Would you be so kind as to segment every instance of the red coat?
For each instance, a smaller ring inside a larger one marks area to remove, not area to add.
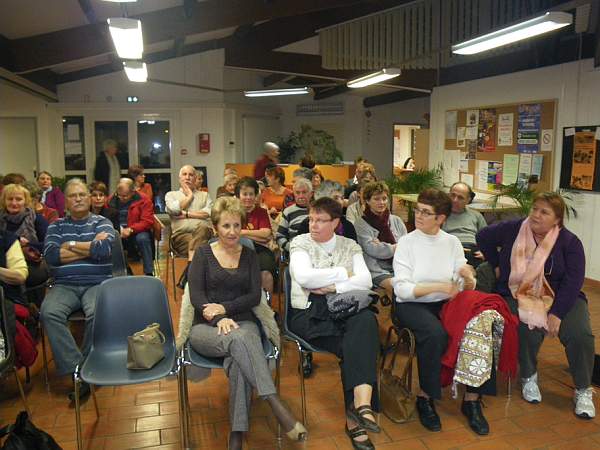
[[[154,211],[152,202],[144,195],[136,192],[133,197],[133,200],[128,209],[127,222],[127,227],[132,228],[135,234],[146,231],[152,231],[154,220]],[[108,205],[118,211],[119,209],[119,198],[114,194],[108,201]]]
[[[516,377],[518,353],[519,349],[518,330],[519,321],[518,316],[512,314],[506,302],[500,295],[468,290],[460,293],[453,299],[443,306],[440,317],[441,322],[449,337],[447,349],[442,358],[441,384],[446,387],[452,383],[460,345],[466,326],[471,319],[486,310],[496,310],[504,319],[504,331],[498,365],[498,371],[507,374],[512,378]]]

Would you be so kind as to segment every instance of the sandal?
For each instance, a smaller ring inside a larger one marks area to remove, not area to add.
[[[363,405],[356,408],[352,405],[347,411],[347,417],[360,425],[360,427],[372,432],[379,433],[381,429],[378,424],[374,421],[366,417],[367,415],[371,415],[375,418],[375,414],[369,405]]]
[[[347,434],[351,441],[353,448],[357,450],[374,450],[375,447],[368,437],[365,441],[356,441],[355,438],[366,435],[368,436],[367,431],[359,425],[351,430],[350,430],[346,423],[345,430],[346,434]]]
[[[286,432],[286,436],[293,441],[305,441],[308,436],[308,432],[302,423],[296,422],[294,426],[291,430]]]

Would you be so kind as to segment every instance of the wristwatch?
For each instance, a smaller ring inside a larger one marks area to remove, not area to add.
[[[71,249],[76,246],[76,241],[72,240],[68,242],[69,249]]]

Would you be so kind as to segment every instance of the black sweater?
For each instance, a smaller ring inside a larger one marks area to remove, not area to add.
[[[261,292],[261,283],[260,270],[257,256],[255,252],[242,246],[238,269],[226,269],[221,266],[214,254],[210,245],[206,244],[196,250],[188,272],[188,279],[190,290],[190,300],[195,309],[195,316],[194,323],[208,323],[214,327],[221,318],[227,317],[237,321],[249,320],[256,321],[251,309],[260,302]],[[202,315],[203,305],[209,303],[217,303],[223,305],[226,311],[225,316],[216,316],[210,323]]]

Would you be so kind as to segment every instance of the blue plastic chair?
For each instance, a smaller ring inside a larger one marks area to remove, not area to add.
[[[141,276],[109,278],[101,284],[96,304],[91,349],[82,364],[77,366],[74,374],[77,435],[78,449],[83,449],[82,444],[79,390],[82,381],[90,384],[97,414],[98,410],[93,386],[113,386],[144,383],[163,378],[171,374],[179,374],[179,367],[170,311],[166,290],[161,281],[153,277]],[[127,370],[127,361],[128,337],[152,323],[158,323],[165,338],[164,349],[165,357],[151,369],[143,370]]]
[[[181,363],[180,390],[180,395],[183,403],[182,410],[184,411],[185,437],[183,444],[184,449],[189,448],[189,434],[188,436],[190,414],[189,407],[189,399],[187,385],[187,366],[192,365],[200,368],[211,369],[223,369],[224,357],[209,357],[202,355],[194,350],[188,340],[181,351],[180,358]],[[276,378],[275,382],[277,390],[279,392],[280,369],[280,358],[279,360],[280,351],[278,347],[272,344],[261,330],[261,339],[266,360],[275,360],[276,364]],[[262,291],[267,297],[267,302],[271,305],[270,294],[266,291]],[[277,436],[280,440],[280,429],[278,426],[278,432]]]
[[[291,306],[291,279],[289,267],[286,267],[284,273],[284,281],[285,299],[282,305],[282,315],[283,337],[287,340],[295,343],[298,351],[299,362],[298,369],[300,380],[300,388],[303,423],[307,424],[306,402],[305,381],[302,365],[304,354],[309,352],[316,353],[327,353],[325,350],[315,347],[293,332],[289,327],[289,316],[288,311]]]

